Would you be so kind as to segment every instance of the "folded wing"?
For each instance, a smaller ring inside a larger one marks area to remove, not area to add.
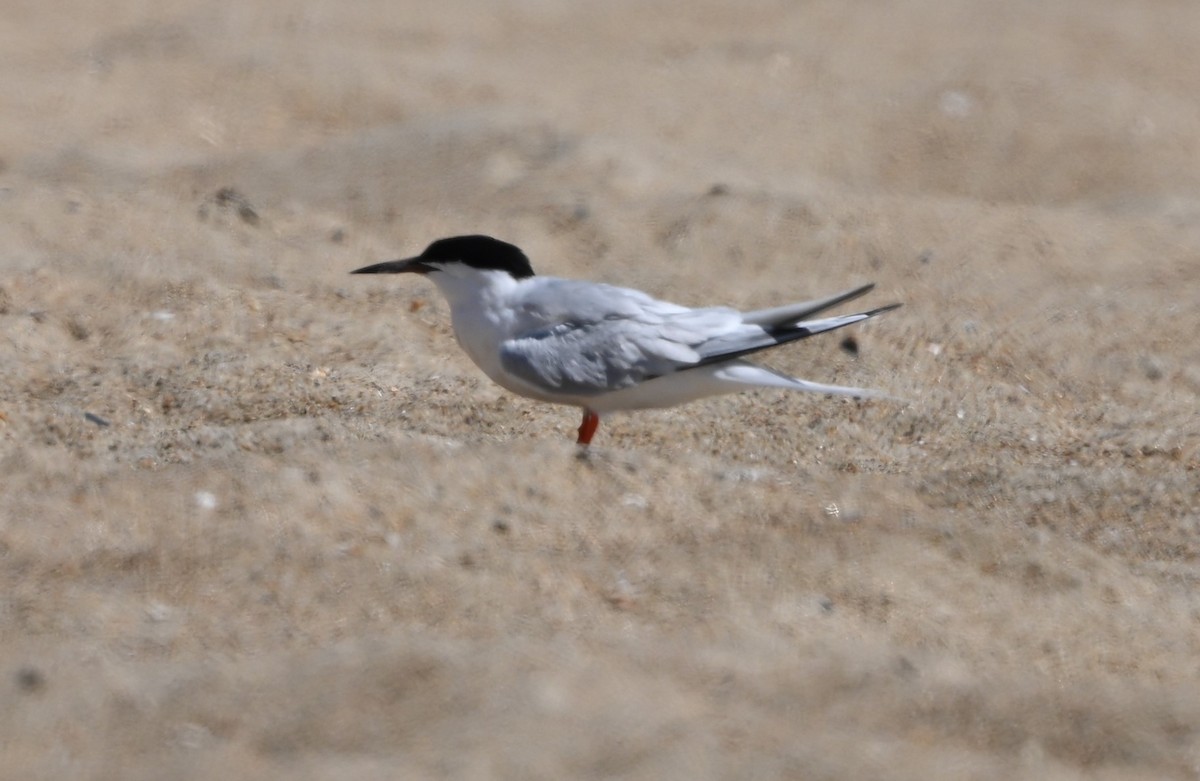
[[[506,341],[501,348],[501,364],[506,371],[537,387],[571,395],[586,396],[606,393],[635,385],[652,378],[698,365],[703,358],[696,348],[709,339],[740,327],[740,316],[734,309],[692,310],[650,317],[651,323],[640,317],[610,317],[589,322],[569,321],[546,326]]]
[[[730,361],[756,352],[856,323],[900,306],[893,305],[856,314],[797,321],[867,293],[874,285],[867,285],[819,300],[745,313],[722,307],[691,309],[654,299],[640,291],[576,281],[548,279],[519,304],[524,328],[519,335],[503,343],[500,356],[502,368],[523,381],[548,391],[585,397],[626,388],[657,377],[701,366]]]

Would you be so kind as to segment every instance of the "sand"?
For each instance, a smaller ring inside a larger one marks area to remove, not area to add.
[[[9,3],[0,31],[0,617],[0,777],[18,779],[603,779],[1194,779],[1200,776],[1200,307],[1200,6],[1190,2],[661,2],[212,2]],[[867,305],[905,305],[853,330],[857,356],[831,337],[773,351],[768,364],[809,379],[879,388],[904,400],[866,402],[763,391],[604,420],[589,460],[575,456],[576,411],[517,399],[491,384],[454,345],[445,305],[425,280],[347,275],[363,264],[414,254],[438,236],[485,231],[525,247],[539,272],[627,284],[682,303],[763,307],[877,282]]]

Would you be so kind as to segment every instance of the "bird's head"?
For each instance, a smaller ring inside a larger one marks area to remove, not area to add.
[[[515,280],[535,276],[527,256],[516,246],[485,235],[466,235],[440,239],[430,244],[420,255],[413,258],[383,262],[354,270],[352,274],[396,273],[415,273],[424,275],[436,272],[454,273],[473,269],[479,271],[494,271],[505,272]]]

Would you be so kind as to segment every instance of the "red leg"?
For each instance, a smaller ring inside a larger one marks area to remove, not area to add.
[[[578,430],[578,437],[577,444],[585,446],[589,445],[593,436],[597,430],[600,420],[600,416],[588,409],[584,409],[582,422]]]

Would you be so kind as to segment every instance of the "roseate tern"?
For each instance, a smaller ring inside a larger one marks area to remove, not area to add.
[[[894,304],[855,314],[808,319],[817,314],[869,292],[873,283],[820,299],[749,312],[723,307],[690,308],[656,299],[640,291],[605,284],[535,275],[526,255],[514,245],[480,234],[437,239],[415,258],[378,263],[350,272],[356,274],[421,273],[435,283],[449,303],[454,333],[461,347],[488,377],[511,392],[537,400],[580,407],[584,411],[577,442],[588,446],[603,414],[616,411],[668,407],[709,396],[762,386],[859,397],[884,396],[877,391],[816,383],[794,378],[744,360],[749,354],[856,323],[901,306]]]

